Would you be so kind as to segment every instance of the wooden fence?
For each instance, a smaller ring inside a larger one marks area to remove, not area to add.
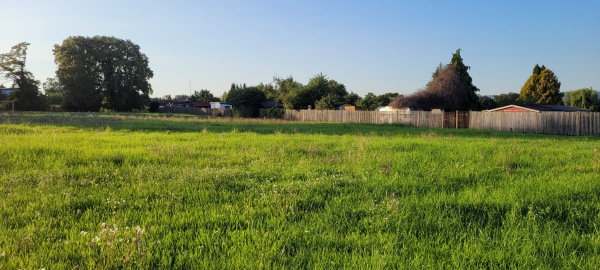
[[[161,107],[160,110],[161,113],[181,113],[197,115],[208,116],[213,116],[217,117],[224,116],[233,116],[233,111],[230,109],[225,109],[217,108],[213,109],[209,108],[179,107]]]
[[[388,124],[400,124],[438,128],[468,128],[469,120],[469,112],[454,112],[432,111],[352,111],[330,110],[285,110],[284,119],[292,121],[315,122],[355,123]]]
[[[427,111],[354,111],[320,110],[285,110],[284,119],[294,121],[317,122],[356,123],[389,124],[401,124],[437,128],[461,128],[484,129],[513,132],[564,135],[600,135],[600,113],[592,112],[485,112],[474,111],[468,112],[457,111],[453,112]]]
[[[479,129],[487,129],[514,132],[527,133],[553,134],[556,135],[600,135],[600,113],[596,112],[494,112],[470,112],[470,128]]]

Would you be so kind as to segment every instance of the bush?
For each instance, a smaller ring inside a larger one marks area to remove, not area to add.
[[[285,114],[285,109],[281,108],[268,108],[266,109],[262,109],[262,117],[266,118],[279,119],[283,119]]]
[[[154,113],[159,112],[160,103],[157,101],[153,101],[150,103],[149,112]]]

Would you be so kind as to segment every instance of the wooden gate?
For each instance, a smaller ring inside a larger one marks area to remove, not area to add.
[[[469,128],[469,112],[467,111],[455,111],[453,112],[444,112],[444,115],[443,128]]]

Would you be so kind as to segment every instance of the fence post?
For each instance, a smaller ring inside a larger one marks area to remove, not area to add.
[[[455,128],[458,129],[459,127],[459,117],[458,119],[459,115],[458,110],[456,110],[455,115]]]
[[[581,135],[581,111],[579,111],[577,112],[576,127],[576,135],[579,136]]]

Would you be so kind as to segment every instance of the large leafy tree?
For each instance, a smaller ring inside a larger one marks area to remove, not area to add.
[[[433,73],[431,81],[427,84],[425,88],[409,96],[397,96],[389,105],[395,108],[408,108],[412,110],[429,110],[433,109],[454,110],[475,110],[480,108],[478,93],[479,89],[473,85],[472,80],[468,72],[469,66],[464,65],[463,60],[460,54],[461,50],[459,49],[454,53],[449,65],[442,66],[441,63]]]
[[[228,93],[226,102],[232,105],[235,115],[241,117],[255,117],[259,115],[260,103],[266,100],[265,93],[255,86],[238,85],[232,84],[232,85]]]
[[[214,96],[209,90],[203,89],[199,91],[194,91],[194,93],[191,97],[191,101],[194,102],[200,101],[201,102],[217,102],[221,101],[220,98]]]
[[[565,103],[570,106],[588,109],[592,111],[600,111],[600,97],[597,91],[596,91],[591,88],[583,88],[567,92],[566,93]]]
[[[378,107],[382,106],[386,106],[399,95],[398,93],[386,93],[378,96],[371,92],[368,92],[365,96],[365,97],[359,100],[356,104],[358,106],[362,109],[365,110],[374,110]]]
[[[274,77],[273,80],[274,84],[275,84],[274,88],[276,94],[274,96],[273,100],[279,102],[283,102],[286,95],[291,92],[294,91],[299,91],[303,86],[302,84],[294,80],[295,79],[291,76],[287,77],[289,78],[283,79],[278,77]],[[269,96],[267,93],[267,98],[269,98]]]
[[[45,109],[45,103],[39,91],[39,81],[35,80],[33,74],[26,69],[27,50],[30,43],[22,42],[12,47],[10,53],[0,54],[0,72],[3,78],[11,82],[13,87],[18,88],[18,90],[11,94],[7,99],[15,101],[15,110],[41,110]]]
[[[64,99],[63,108],[76,111],[97,111],[103,109],[114,111],[129,111],[143,108],[149,99],[152,89],[148,80],[154,76],[148,65],[148,57],[140,51],[140,47],[129,40],[124,40],[113,37],[101,36],[88,37],[76,36],[65,39],[61,45],[54,45],[55,62],[58,66],[56,74],[64,90]]]
[[[431,81],[427,84],[425,88],[408,96],[398,96],[388,105],[395,108],[408,108],[412,110],[425,110],[440,109],[449,111],[471,109],[472,104],[470,100],[470,95],[469,88],[463,83],[459,73],[453,65],[446,65],[437,69],[432,77]]]
[[[293,89],[284,96],[283,102],[285,109],[305,109],[309,107],[315,108],[316,103],[325,96],[331,96],[327,98],[341,103],[348,94],[348,93],[344,85],[337,82],[337,81],[328,79],[325,75],[321,74],[313,76],[305,87],[297,87]]]
[[[560,92],[560,88],[561,84],[554,72],[542,65],[541,67],[536,64],[531,75],[521,89],[519,99],[525,103],[543,105],[551,105],[562,104],[563,93]]]
[[[453,55],[450,63],[458,74],[463,85],[463,91],[465,91],[465,100],[464,105],[456,109],[463,110],[467,110],[474,109],[479,107],[479,98],[477,94],[479,90],[476,86],[473,85],[471,76],[469,75],[468,71],[470,67],[465,65],[462,58],[460,54],[461,49],[457,49]]]

